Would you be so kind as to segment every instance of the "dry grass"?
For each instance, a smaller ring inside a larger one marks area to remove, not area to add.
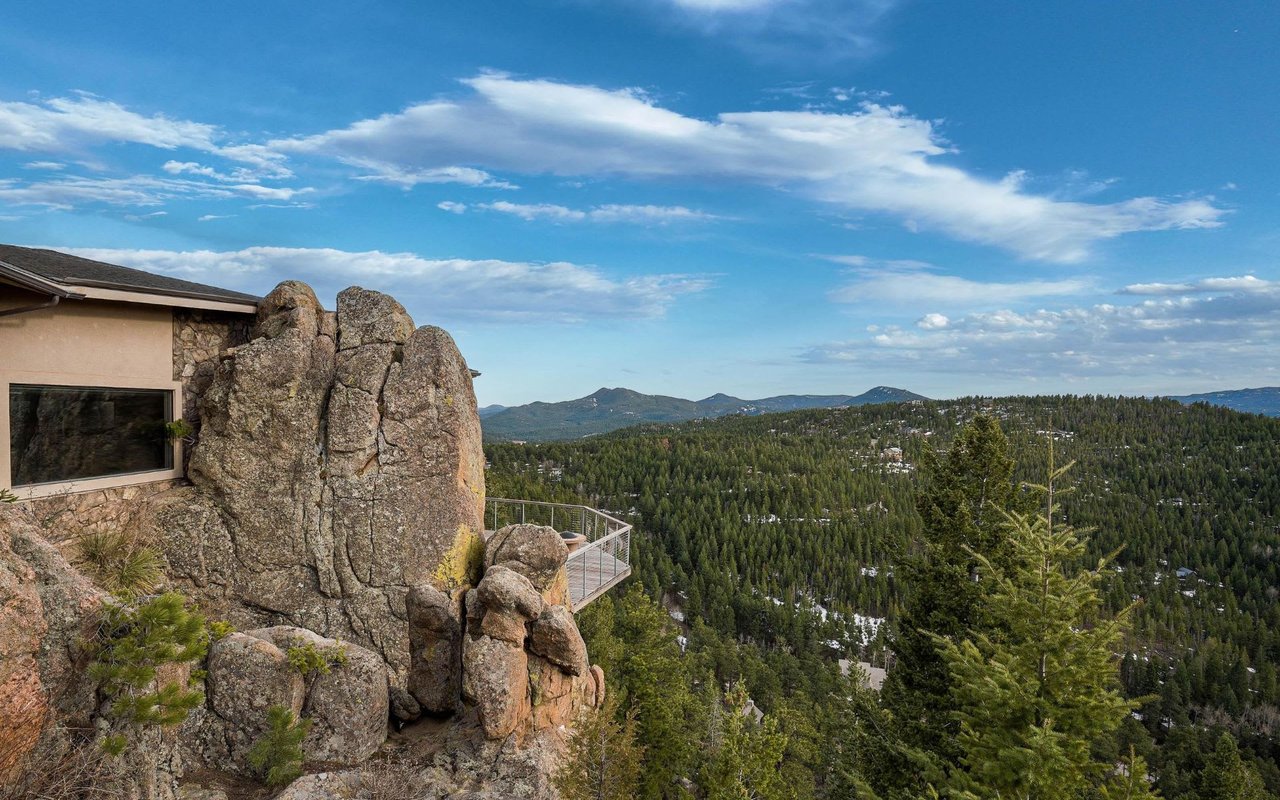
[[[0,786],[0,800],[117,800],[123,796],[113,779],[115,772],[114,761],[91,742],[70,742],[62,753],[53,747],[38,747],[20,758],[17,769]]]
[[[358,796],[368,800],[429,800],[428,790],[422,786],[422,766],[401,754],[395,754],[377,762],[371,762],[361,771],[361,791]]]

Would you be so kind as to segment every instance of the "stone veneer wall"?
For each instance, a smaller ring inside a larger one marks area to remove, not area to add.
[[[245,344],[249,339],[254,318],[249,315],[224,312],[175,309],[173,316],[173,377],[183,384],[183,399],[182,418],[198,429],[200,422],[199,403],[212,381],[220,354],[227,349]]]

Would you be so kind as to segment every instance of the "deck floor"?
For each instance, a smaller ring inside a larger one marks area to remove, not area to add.
[[[577,558],[571,558],[567,564],[568,579],[572,610],[576,612],[622,580],[629,576],[631,571],[629,565],[617,559],[602,550],[590,549]]]
[[[630,576],[631,572],[629,565],[613,556],[604,549],[588,547],[580,556],[570,558],[566,565],[572,611],[576,613],[618,583]],[[494,531],[485,529],[482,537],[487,541]]]

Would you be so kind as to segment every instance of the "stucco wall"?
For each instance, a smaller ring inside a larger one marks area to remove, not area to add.
[[[174,391],[181,409],[181,384],[173,377],[173,311],[169,308],[83,300],[65,300],[56,307],[0,318],[0,403],[4,403],[0,419],[0,487],[10,488],[9,385],[15,383],[162,389]],[[8,287],[0,287],[0,310],[41,302],[47,298]],[[164,473],[149,473],[125,484],[178,477],[180,468]],[[104,488],[101,480],[78,481],[74,490]],[[119,479],[107,479],[107,484],[120,485]]]

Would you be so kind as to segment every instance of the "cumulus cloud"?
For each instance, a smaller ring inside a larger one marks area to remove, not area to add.
[[[705,221],[716,219],[715,215],[681,206],[606,204],[583,210],[574,209],[554,204],[525,204],[497,201],[497,202],[477,204],[477,208],[513,215],[527,221],[544,220],[555,222],[588,222],[611,223],[663,224],[675,222]]]
[[[680,297],[705,290],[711,283],[706,275],[658,274],[614,279],[598,268],[565,262],[539,263],[497,260],[429,259],[412,253],[356,252],[319,248],[252,247],[232,252],[57,248],[87,258],[263,293],[280,280],[296,278],[311,282],[325,300],[352,282],[393,293],[421,317],[420,324],[443,318],[477,318],[495,321],[549,321],[576,323],[611,314],[633,317],[660,316]]]
[[[992,180],[944,162],[953,150],[931,121],[913,116],[902,107],[865,102],[851,112],[787,111],[726,112],[706,121],[663,108],[642,91],[513,78],[492,72],[463,81],[472,93],[459,99],[437,99],[321,134],[272,141],[266,147],[278,153],[332,157],[349,163],[381,164],[410,176],[467,164],[477,169],[531,175],[622,177],[634,179],[712,180],[755,184],[802,192],[810,198],[848,211],[888,215],[913,229],[938,231],[955,238],[1005,248],[1027,259],[1078,263],[1097,242],[1137,231],[1204,228],[1220,225],[1225,212],[1207,198],[1175,200],[1144,196],[1106,204],[1059,199],[1029,191],[1020,172]]]
[[[802,355],[804,361],[886,367],[910,365],[911,370],[969,374],[978,378],[1056,379],[1080,381],[1109,376],[1124,378],[1132,391],[1141,390],[1138,381],[1157,382],[1163,379],[1196,377],[1231,384],[1277,374],[1274,352],[1280,341],[1280,281],[1264,287],[1249,283],[1242,289],[1230,279],[1220,279],[1219,290],[1207,289],[1187,295],[1154,297],[1127,304],[1103,304],[1021,312],[1004,310],[969,314],[941,325],[942,315],[927,314],[914,328],[884,326],[862,338],[813,346]]]
[[[466,212],[467,208],[466,204],[454,201],[442,201],[437,204],[437,208],[455,214],[462,214]]]

